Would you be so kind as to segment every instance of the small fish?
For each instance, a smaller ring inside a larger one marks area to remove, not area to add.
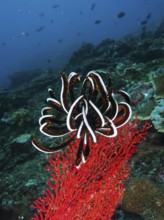
[[[52,62],[51,59],[47,59],[47,63],[51,63]]]
[[[146,17],[146,20],[149,20],[151,17],[151,13],[148,13]]]
[[[42,12],[43,13],[38,14],[39,17],[42,17],[46,14]]]
[[[80,15],[83,15],[83,11],[80,11]]]
[[[82,34],[83,33],[79,32],[78,31],[77,36],[81,36]]]
[[[58,42],[61,43],[63,42],[63,39],[59,39]]]
[[[31,35],[27,32],[22,32],[21,35],[24,36],[28,36]]]
[[[147,20],[144,20],[140,22],[140,26],[141,24],[142,26],[147,24]]]
[[[119,12],[117,16],[119,18],[121,18],[125,16],[125,12]]]
[[[54,23],[54,20],[50,20],[50,23]]]
[[[96,6],[96,3],[93,3],[91,6],[91,10],[94,10]]]
[[[100,20],[97,20],[93,23],[98,24],[99,24],[103,21]]]
[[[59,7],[59,5],[55,4],[57,5],[53,5],[52,8],[54,9]]]
[[[44,26],[42,26],[38,28],[34,31],[38,32],[41,32],[44,28]]]
[[[2,44],[3,47],[7,45],[6,44],[4,41]]]

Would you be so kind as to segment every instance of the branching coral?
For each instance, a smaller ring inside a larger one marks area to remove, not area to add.
[[[125,181],[129,175],[129,165],[126,163],[131,156],[136,152],[136,146],[145,136],[150,125],[146,123],[144,127],[140,130],[136,130],[136,122],[127,124],[119,129],[117,137],[109,138],[100,135],[96,137],[98,140],[96,144],[92,143],[91,138],[89,139],[90,149],[90,153],[86,162],[81,165],[78,170],[75,165],[76,153],[79,142],[78,138],[70,144],[66,151],[52,155],[49,160],[50,166],[46,168],[52,172],[51,178],[48,182],[48,187],[43,196],[40,196],[34,203],[33,207],[38,210],[30,220],[86,220],[90,219],[95,220],[105,220],[111,218],[123,195],[125,187]]]

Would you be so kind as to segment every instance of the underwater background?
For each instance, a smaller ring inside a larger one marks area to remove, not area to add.
[[[30,205],[37,197],[43,193],[50,175],[45,169],[48,156],[36,150],[31,143],[31,138],[36,135],[48,144],[52,141],[40,135],[38,122],[40,111],[45,105],[49,87],[53,88],[58,97],[61,87],[60,73],[64,71],[68,72],[78,72],[83,78],[89,71],[94,70],[104,78],[111,77],[113,88],[126,90],[131,97],[131,105],[133,112],[133,119],[136,112],[141,126],[145,121],[151,122],[152,128],[148,131],[147,139],[138,146],[138,152],[130,159],[131,171],[131,176],[127,183],[127,187],[122,202],[111,220],[164,220],[164,196],[163,192],[164,174],[163,168],[164,160],[163,136],[164,130],[164,15],[164,0],[103,0],[99,1],[89,0],[27,0],[4,0],[0,7],[0,147],[0,220],[30,219],[34,212]]]
[[[148,27],[152,30],[156,30],[163,17],[164,4],[163,0],[132,0],[103,0],[99,1],[85,0],[73,0],[69,1],[63,0],[59,1],[51,0],[14,0],[16,1],[7,0],[1,3],[0,12],[0,65],[1,69],[0,74],[0,88],[4,88],[8,82],[7,77],[15,72],[40,68],[45,69],[52,67],[58,67],[68,61],[72,53],[79,48],[84,43],[91,43],[95,45],[108,38],[113,39],[119,39],[125,35],[141,33],[144,28]]]

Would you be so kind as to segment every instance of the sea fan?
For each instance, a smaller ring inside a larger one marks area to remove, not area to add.
[[[127,162],[132,155],[136,152],[136,145],[140,143],[144,138],[150,126],[147,122],[140,131],[136,128],[137,120],[134,123],[129,123],[118,129],[118,135],[110,139],[101,135],[97,136],[97,143],[93,144],[91,139],[89,139],[90,153],[86,162],[81,164],[81,165],[78,169],[75,163],[77,151],[79,144],[79,138],[70,143],[66,150],[57,153],[49,158],[49,164],[51,165],[46,168],[52,172],[51,178],[48,182],[48,187],[42,196],[39,197],[34,203],[32,207],[37,209],[31,220],[89,220],[87,219],[96,220],[110,220],[115,210],[120,203],[125,189],[125,182],[129,176],[129,166]]]

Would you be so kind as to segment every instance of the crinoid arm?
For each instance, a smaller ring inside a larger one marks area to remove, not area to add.
[[[71,137],[66,141],[60,145],[58,146],[52,146],[49,148],[45,146],[39,142],[38,142],[36,138],[32,138],[32,145],[38,150],[44,153],[54,153],[61,150],[66,147],[74,140],[76,135],[74,135]]]
[[[124,102],[120,102],[118,105],[119,108],[118,113],[115,120],[114,121],[115,126],[118,128],[124,125],[130,120],[132,113],[130,105]]]

